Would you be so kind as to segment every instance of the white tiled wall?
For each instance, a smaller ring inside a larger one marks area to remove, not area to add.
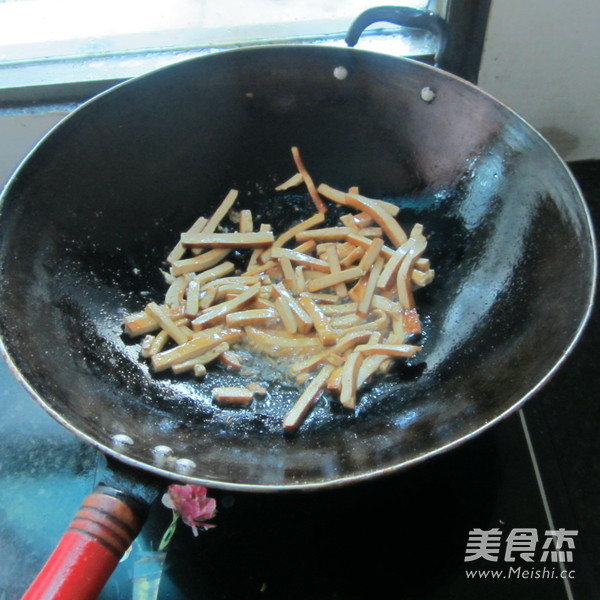
[[[566,160],[600,159],[600,36],[598,32],[600,24],[600,0],[492,0],[490,17],[479,81],[479,85],[518,112],[546,137]]]
[[[2,189],[5,183],[17,167],[21,161],[35,145],[42,136],[67,114],[60,111],[36,114],[18,114],[0,115],[0,189]]]

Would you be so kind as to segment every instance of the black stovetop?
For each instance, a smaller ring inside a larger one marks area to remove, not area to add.
[[[217,528],[194,538],[188,528],[180,526],[168,550],[157,600],[203,599],[210,600],[286,600],[307,599],[349,600],[382,597],[405,599],[490,598],[587,600],[600,597],[600,439],[596,431],[600,415],[600,370],[595,367],[595,346],[600,343],[600,316],[595,312],[577,348],[550,383],[518,413],[458,449],[393,476],[329,491],[267,495],[210,491],[218,500]],[[103,473],[104,458],[76,439],[36,406],[3,364],[0,367],[0,600],[18,598],[44,562],[85,495],[91,491]],[[100,597],[104,600],[149,599],[134,595],[134,571],[143,552],[155,548],[170,519],[170,513],[157,502],[152,508],[149,521],[128,558],[121,563]],[[600,219],[600,163],[592,161],[571,164],[595,220]],[[500,529],[502,544],[497,563],[483,558],[465,562],[470,531]],[[571,561],[542,561],[540,553],[547,529],[576,531]],[[503,560],[507,538],[517,527],[536,532],[540,540],[532,563],[525,562],[517,552],[514,563]]]

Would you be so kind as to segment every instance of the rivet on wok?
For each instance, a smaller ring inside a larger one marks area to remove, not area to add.
[[[348,70],[344,67],[342,66],[338,66],[334,68],[333,73],[334,77],[339,80],[343,80],[347,78],[348,74]]]
[[[173,450],[169,446],[163,445],[157,445],[151,450],[155,463],[160,466],[165,464],[169,459],[173,457]]]
[[[429,87],[423,87],[420,94],[422,100],[426,102],[432,102],[435,98],[436,97],[436,93]]]
[[[133,439],[129,436],[125,434],[114,434],[111,439],[115,448],[116,449],[123,448],[127,446],[132,446],[134,443]]]
[[[180,458],[175,461],[175,470],[180,473],[186,474],[194,470],[196,466],[195,462],[190,459]]]

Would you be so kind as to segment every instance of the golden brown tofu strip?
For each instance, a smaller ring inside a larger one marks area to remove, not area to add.
[[[213,396],[218,403],[230,405],[247,405],[251,404],[254,398],[254,393],[246,388],[236,387],[217,387],[212,390]]]
[[[243,368],[243,364],[240,355],[234,352],[230,351],[226,351],[219,355],[220,362],[225,365],[228,369],[233,370],[240,370]]]
[[[298,323],[291,308],[282,296],[279,296],[275,301],[275,307],[280,317],[284,327],[287,332],[293,334],[297,333],[298,329]]]
[[[145,335],[152,333],[160,329],[158,322],[144,311],[135,313],[126,316],[123,322],[124,330],[129,336],[134,337]]]
[[[373,238],[381,238],[383,234],[383,229],[380,227],[374,227],[370,227],[362,228],[358,230],[358,234],[364,237]]]
[[[411,273],[411,280],[413,284],[417,287],[424,287],[430,284],[434,280],[435,272],[432,268],[425,272],[416,269],[416,266]]]
[[[300,185],[304,180],[302,174],[298,172],[281,184],[274,188],[277,191],[284,191],[293,187]]]
[[[192,321],[192,328],[196,331],[203,329],[213,324],[224,321],[226,317],[229,313],[234,311],[257,296],[260,292],[261,284],[257,283],[231,300],[229,300],[221,304],[211,307],[208,312],[202,314]]]
[[[427,272],[431,269],[431,264],[429,259],[425,258],[419,258],[415,261],[414,266],[414,268],[420,270],[418,271]]]
[[[337,339],[337,335],[330,325],[329,320],[311,298],[307,297],[301,297],[298,301],[302,307],[312,319],[316,332],[324,346],[330,346],[336,343]]]
[[[215,231],[225,216],[226,216],[238,197],[238,191],[234,189],[231,189],[222,202],[209,219],[202,231],[205,233],[211,233]]]
[[[159,305],[154,302],[150,302],[147,306],[145,310],[151,317],[157,321],[162,329],[166,331],[173,340],[179,344],[185,343],[189,338],[175,323],[166,312]]]
[[[384,363],[390,360],[386,355],[369,355],[364,357],[364,359],[360,367],[357,379],[357,390],[359,390],[364,384],[380,367]],[[383,336],[381,333],[376,332],[368,339],[368,345],[379,344]],[[400,343],[401,341],[392,334],[387,338],[387,343]]]
[[[232,262],[227,261],[223,263],[199,274],[194,276],[194,278],[199,284],[201,288],[208,283],[214,280],[229,274],[234,271],[235,267]]]
[[[258,249],[254,249],[247,264],[247,270],[254,266],[259,262],[259,259],[264,252],[268,251],[260,248],[256,248]],[[259,228],[259,232],[263,232],[262,233],[271,231],[271,224],[261,224]],[[262,262],[269,262],[266,260]]]
[[[156,337],[152,335],[148,334],[143,339],[141,343],[140,351],[140,355],[145,358],[150,357],[150,349]]]
[[[265,273],[271,269],[278,267],[278,263],[275,261],[269,261],[263,264],[256,264],[250,268],[246,269],[245,275],[251,275],[249,276],[257,275]]]
[[[187,286],[186,294],[185,315],[191,318],[196,316],[200,309],[200,285],[196,280],[192,279]]]
[[[390,357],[401,357],[403,358],[412,356],[421,349],[420,347],[408,344],[368,344],[364,345],[360,345],[356,346],[355,351],[360,352],[366,355],[382,355]]]
[[[197,363],[199,364],[195,364],[193,368],[193,372],[195,377],[200,378],[204,377],[207,373],[207,369],[205,365],[201,363]]]
[[[359,315],[355,313],[351,313],[331,318],[330,323],[331,327],[335,329],[345,328],[355,326],[363,322],[364,322],[364,318]]]
[[[373,240],[369,238],[365,237],[353,232],[349,234],[346,238],[347,241],[355,246],[361,247],[365,250],[368,250],[371,246]],[[394,255],[394,250],[384,244],[379,253],[387,259],[389,259]]]
[[[253,327],[249,326],[244,329],[251,345],[266,354],[274,357],[287,356],[293,356],[307,354],[311,354],[323,347],[318,337],[311,337],[304,335],[300,335],[293,337],[286,337],[269,333]]]
[[[194,367],[199,364],[207,365],[229,349],[229,344],[226,342],[221,342],[212,349],[194,358],[171,364],[171,370],[176,374],[194,370]]]
[[[188,276],[180,276],[175,278],[169,287],[165,295],[165,304],[170,307],[176,307],[183,303],[182,302],[185,289],[188,283]]]
[[[202,297],[199,303],[199,307],[202,311],[206,309],[213,305],[217,296],[217,293],[219,289],[216,285],[211,287],[207,287],[203,292]]]
[[[186,249],[180,241],[178,241],[174,248],[173,248],[165,260],[171,265],[176,261],[182,258],[185,253]],[[188,233],[198,233],[202,231],[208,222],[207,218],[201,217],[196,220],[196,222],[188,229]]]
[[[316,367],[326,361],[329,356],[335,354],[342,354],[347,350],[367,341],[370,337],[372,332],[368,331],[360,331],[358,332],[344,333],[344,335],[335,345],[293,364],[290,369],[293,374],[297,374],[301,372],[311,371]]]
[[[298,170],[302,175],[305,184],[316,208],[319,213],[325,213],[327,209],[320,196],[315,186],[312,178],[306,168],[300,155],[299,149],[295,146],[291,150],[294,161]]]
[[[404,277],[408,277],[408,271],[412,270],[412,266],[419,258],[425,250],[426,246],[426,240],[421,234],[414,238],[411,231],[411,237],[401,246],[395,251],[393,255],[387,263],[381,275],[377,285],[379,289],[386,289],[395,276],[400,265],[408,254],[411,258],[411,263],[407,266],[403,275]]]
[[[251,309],[249,310],[229,313],[225,319],[226,323],[229,327],[240,328],[249,325],[263,324],[272,322],[277,319],[277,314],[275,311],[267,309]]]
[[[358,232],[359,228],[357,225],[356,220],[355,222],[354,214],[348,213],[348,214],[341,216],[339,220],[344,224],[344,226],[348,227]]]
[[[255,382],[250,382],[246,387],[256,396],[263,397],[267,395],[268,394],[268,390],[259,384]]]
[[[399,266],[396,280],[397,284],[397,291],[400,303],[403,307],[406,310],[415,308],[411,275],[414,263],[424,251],[426,246],[426,240],[422,236],[419,238],[409,238],[413,242]]]
[[[232,248],[257,248],[270,246],[274,240],[273,232],[266,231],[264,232],[240,233],[218,233],[207,234],[203,232],[198,234],[190,233],[185,233],[181,235],[181,241],[185,247],[193,247]]]
[[[331,242],[336,241],[344,241],[348,235],[354,232],[354,230],[348,227],[327,227],[329,228],[311,229],[301,232],[296,235],[296,241],[300,243],[310,240],[315,240]]]
[[[387,313],[391,315],[397,316],[401,316],[403,310],[400,304],[389,299],[381,295],[375,294],[372,300],[372,305],[374,308],[382,310]]]
[[[310,298],[320,305],[330,305],[338,303],[338,298],[335,294],[325,293],[317,293],[308,291],[300,295]]]
[[[253,219],[252,212],[249,210],[245,209],[240,211],[240,215],[239,230],[240,234],[245,234],[253,232]]]
[[[379,255],[382,249],[384,244],[382,239],[374,239],[370,245],[370,246],[361,259],[358,266],[367,272],[375,262]]]
[[[171,349],[158,353],[152,357],[152,365],[154,370],[158,372],[166,369],[172,366],[173,364],[195,358],[200,355],[210,350],[223,341],[221,334],[212,334],[194,337],[190,340]]]
[[[357,312],[360,316],[366,317],[370,313],[372,299],[374,295],[378,279],[383,268],[384,260],[382,257],[378,257],[371,269],[368,276],[368,281],[363,296],[358,305]]]
[[[308,219],[294,226],[277,238],[273,244],[273,247],[282,247],[291,240],[298,234],[324,222],[326,216],[322,213],[317,213]]]
[[[334,368],[328,379],[327,386],[327,390],[335,394],[339,394],[341,387],[341,376],[343,368],[344,367],[340,366]]]
[[[363,196],[354,194],[346,194],[346,201],[347,204],[370,215],[376,223],[380,225],[394,245],[398,247],[406,241],[408,237],[400,225],[393,216],[372,199],[367,198]]]
[[[317,245],[314,240],[309,240],[302,243],[294,248],[292,249],[296,252],[304,254],[311,254]]]
[[[306,291],[306,282],[304,274],[304,267],[301,265],[297,265],[295,269],[295,284],[296,294],[300,294]],[[413,280],[414,282],[414,277]]]
[[[321,183],[317,188],[318,192],[327,198],[339,204],[344,205],[346,204],[346,192],[333,188],[327,184]]]
[[[357,303],[353,302],[346,302],[341,304],[323,305],[321,308],[324,313],[325,314],[332,317],[337,316],[346,315],[355,312],[357,307]]]
[[[298,324],[298,331],[301,333],[307,333],[312,329],[313,323],[312,319],[301,306],[298,302],[281,283],[273,285],[273,294],[277,297],[281,297],[284,302],[291,309]]]
[[[272,253],[272,258],[277,259],[285,258],[291,261],[310,268],[317,271],[321,271],[325,273],[330,273],[330,266],[327,262],[297,251],[283,248],[273,248]]]
[[[362,258],[365,253],[365,249],[363,247],[357,246],[348,254],[341,260],[340,265],[342,267],[345,269],[353,265],[358,260]]]
[[[324,276],[320,278],[311,280],[307,284],[307,290],[310,292],[316,292],[336,285],[340,283],[345,283],[359,278],[364,275],[364,271],[358,267],[352,267],[352,268],[341,271],[337,273]]]
[[[336,189],[326,184],[320,184],[317,189],[320,194],[337,203],[343,205],[350,205],[347,201],[347,193]],[[389,202],[377,199],[370,199],[389,214],[394,217],[399,213],[399,207]],[[352,195],[360,195],[352,188],[347,192]]]
[[[278,259],[279,266],[283,275],[283,282],[287,289],[294,289],[295,283],[295,275],[293,267],[290,260],[286,256]]]
[[[344,329],[344,334],[347,334],[359,332],[385,332],[389,326],[389,317],[382,311],[377,309],[373,311],[373,315],[376,316],[376,319],[353,326],[348,327]]]
[[[326,386],[329,378],[334,368],[332,365],[324,365],[317,375],[313,378],[298,399],[292,408],[285,416],[283,420],[283,428],[285,432],[290,433],[296,431],[302,423]]]
[[[359,352],[355,351],[350,354],[344,365],[341,376],[340,389],[340,402],[345,408],[354,410],[356,406],[356,402],[357,382],[359,371],[363,361],[363,356]]]
[[[339,260],[338,253],[335,245],[331,244],[326,247],[326,257],[329,264],[330,270],[332,274],[340,273],[342,270]],[[341,282],[334,286],[335,292],[339,298],[344,298],[348,295],[348,291],[345,283]]]
[[[201,272],[217,265],[230,253],[230,249],[216,248],[195,257],[179,260],[174,262],[171,269],[173,274],[176,276],[194,272]]]

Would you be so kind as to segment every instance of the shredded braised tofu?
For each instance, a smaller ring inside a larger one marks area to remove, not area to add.
[[[407,234],[396,218],[399,210],[395,204],[361,195],[355,186],[345,192],[324,184],[315,186],[295,146],[291,152],[297,172],[275,189],[283,190],[304,184],[317,212],[286,230],[257,222],[250,210],[233,211],[239,191],[231,190],[212,215],[199,217],[182,235],[166,258],[170,270],[164,275],[169,285],[163,303],[149,302],[143,311],[126,316],[123,329],[132,337],[142,337],[141,356],[149,360],[153,370],[204,377],[213,362],[241,374],[248,351],[275,359],[288,367],[289,380],[305,387],[294,406],[282,407],[284,432],[292,432],[299,428],[322,394],[352,412],[357,406],[361,389],[375,374],[388,372],[395,360],[405,360],[421,349],[410,342],[410,336],[422,332],[413,292],[431,283],[435,273],[424,254],[428,244],[421,224],[415,224]],[[219,405],[249,406],[255,398],[266,397],[267,389],[248,378],[243,387],[213,388],[213,397]],[[338,224],[326,222],[327,208],[322,198],[345,207]],[[244,264],[227,259],[234,250],[246,257]],[[230,231],[223,227],[228,220],[233,226]]]

